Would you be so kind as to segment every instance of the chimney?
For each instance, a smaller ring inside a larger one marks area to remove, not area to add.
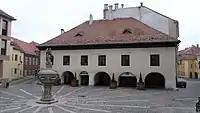
[[[93,22],[93,17],[91,13],[89,16],[89,24],[90,26]]]
[[[118,8],[118,5],[120,4],[117,3],[113,4],[115,5],[115,10],[119,9]]]
[[[106,18],[106,14],[108,10],[108,4],[104,4],[103,17],[105,20]]]
[[[196,48],[199,48],[199,44],[195,45],[198,47]]]
[[[142,3],[141,1],[140,6],[143,6],[143,2]]]
[[[110,5],[109,8],[110,13],[112,11],[112,7],[114,6]]]
[[[104,4],[104,10],[108,10],[108,4]]]
[[[124,8],[124,4],[121,4],[121,8]]]
[[[61,29],[61,34],[63,34],[65,32],[64,29]]]
[[[108,16],[108,20],[112,20],[113,19],[112,14],[113,8],[112,10],[112,5],[109,6]]]

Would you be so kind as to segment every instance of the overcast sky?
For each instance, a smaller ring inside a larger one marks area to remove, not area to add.
[[[76,26],[89,19],[89,14],[91,13],[94,19],[99,19],[103,18],[103,12],[104,4],[112,4],[117,3],[126,5],[123,7],[132,7],[139,6],[142,1],[144,5],[165,15],[179,21],[179,26],[180,34],[179,39],[182,41],[180,45],[181,49],[189,46],[193,44],[195,45],[200,42],[200,32],[199,34],[200,26],[200,6],[199,8],[200,0],[0,0],[0,8],[17,19],[17,21],[14,21],[12,25],[12,36],[25,41],[29,42],[33,40],[39,43],[42,43],[60,34],[60,30],[62,27],[66,31]]]

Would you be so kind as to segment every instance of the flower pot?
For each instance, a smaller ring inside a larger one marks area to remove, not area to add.
[[[140,90],[145,90],[145,86],[144,82],[139,82],[137,85],[137,89]]]
[[[77,87],[78,85],[78,80],[72,80],[71,83],[72,88],[73,87]]]
[[[110,85],[110,89],[116,89],[117,87],[117,81],[111,81]]]

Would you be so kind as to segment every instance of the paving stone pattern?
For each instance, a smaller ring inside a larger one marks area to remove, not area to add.
[[[200,81],[188,81],[188,88],[179,89],[179,91],[156,90],[148,89],[144,91],[139,91],[133,88],[125,88],[109,89],[108,87],[104,87],[86,86],[82,87],[58,86],[53,87],[52,94],[60,102],[48,105],[37,104],[36,101],[41,97],[43,89],[41,85],[36,84],[37,81],[34,82],[17,84],[7,89],[0,89],[0,113],[196,113],[195,109],[195,105],[197,101],[197,97],[200,96],[200,92],[199,88],[200,84]]]

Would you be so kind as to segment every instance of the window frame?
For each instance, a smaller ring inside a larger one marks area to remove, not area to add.
[[[1,39],[1,55],[6,55],[7,54],[6,49],[7,51],[7,40],[3,39]],[[5,44],[5,47],[2,47],[3,43],[4,42],[5,42],[4,46]]]
[[[160,66],[160,55],[158,54],[151,54],[150,57],[150,66]],[[157,61],[152,61],[155,60]],[[156,58],[153,58],[154,57]],[[156,63],[155,64],[155,62],[156,62]]]
[[[33,58],[29,57],[28,60],[29,58],[29,65],[33,65],[30,63],[32,63],[31,59]]]
[[[5,36],[9,35],[8,34],[8,21],[3,19],[2,24],[2,31],[1,29],[2,33],[1,34]],[[4,27],[3,23],[4,24],[5,21],[5,29]]]
[[[88,66],[88,55],[81,55],[81,66]],[[84,61],[84,57],[86,60],[87,61]]]
[[[69,66],[70,64],[70,55],[64,55],[63,58],[63,65],[65,66]]]
[[[106,66],[106,55],[98,55],[98,66]]]
[[[14,74],[17,74],[17,68],[14,68]]]
[[[130,66],[130,55],[121,55],[121,66]],[[126,59],[127,58],[129,59]],[[127,61],[126,62],[126,60],[127,60]]]
[[[18,61],[18,56],[19,55],[15,54],[15,61]]]

